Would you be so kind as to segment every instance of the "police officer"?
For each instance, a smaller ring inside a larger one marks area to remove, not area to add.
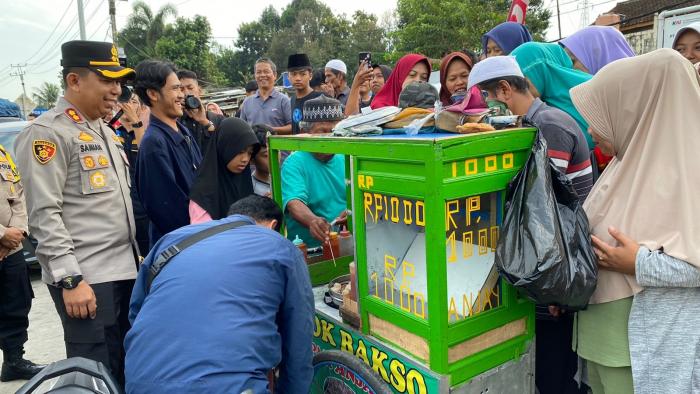
[[[65,96],[60,98],[55,108],[43,114],[18,136],[16,143],[17,160],[24,179],[31,232],[38,241],[36,255],[42,267],[43,281],[47,284],[63,326],[67,357],[79,356],[102,362],[123,384],[123,339],[129,327],[127,315],[131,291],[137,270],[137,254],[127,158],[118,138],[100,119],[112,111],[121,92],[120,81],[134,75],[134,70],[120,66],[116,48],[110,43],[83,41],[70,41],[61,46]]]
[[[22,241],[27,234],[27,215],[23,189],[20,183],[20,176],[9,153],[0,144],[0,347],[3,352],[3,363],[0,378],[3,382],[20,379],[30,379],[44,368],[23,358],[24,344],[28,340],[27,329],[29,324],[28,315],[30,310],[33,293],[29,277],[28,267],[25,261],[22,250]]]

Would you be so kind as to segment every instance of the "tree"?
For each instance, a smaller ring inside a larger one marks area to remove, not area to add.
[[[274,36],[267,52],[269,57],[279,64],[285,64],[289,55],[302,52],[308,55],[312,64],[321,68],[329,59],[338,58],[346,62],[350,67],[350,74],[355,71],[359,51],[371,51],[376,55],[375,59],[380,60],[386,51],[386,36],[383,29],[378,25],[376,16],[357,10],[349,20],[345,15],[334,15],[330,8],[317,0],[294,0],[283,11],[281,17],[280,31]]]
[[[408,52],[417,52],[433,58],[439,58],[448,52],[465,48],[481,51],[481,36],[496,25],[506,20],[511,0],[436,0],[432,1],[414,0],[398,0],[397,8],[398,22],[396,31],[392,33],[395,40],[396,49],[400,54]],[[548,28],[551,12],[544,7],[543,0],[531,0],[526,17],[527,25],[535,39],[541,39]]]
[[[367,51],[372,52],[373,60],[377,62],[383,62],[388,49],[388,44],[386,32],[378,23],[378,18],[374,15],[365,13],[362,11],[356,11],[353,16],[352,23],[350,27],[349,45],[347,48],[348,52],[345,56],[349,59],[353,59],[357,62],[359,52]]]
[[[224,83],[224,76],[218,69],[215,56],[211,51],[211,27],[206,17],[196,15],[192,18],[177,18],[174,24],[167,25],[163,34],[158,40],[155,47],[155,53],[157,57],[170,60],[179,68],[189,69],[195,72],[201,80],[218,85]]]
[[[177,9],[171,4],[164,4],[156,14],[144,0],[138,0],[133,4],[132,11],[123,30],[118,33],[118,44],[125,49],[129,65],[135,65],[142,61],[155,56],[155,50],[157,42],[163,35],[167,28],[166,19],[177,16]]]
[[[254,61],[253,59],[250,64],[247,64],[241,51],[236,51],[231,48],[221,48],[216,59],[216,63],[218,68],[221,72],[228,83],[237,86],[243,86],[249,81],[254,80],[254,75],[252,65]]]
[[[60,91],[60,87],[56,84],[45,82],[38,88],[35,88],[35,93],[32,94],[33,99],[37,104],[37,106],[47,109],[50,109],[54,107],[59,97]]]
[[[238,28],[238,38],[235,43],[235,49],[222,49],[217,58],[217,65],[230,83],[242,85],[251,79],[255,60],[264,56],[271,58],[278,67],[279,74],[285,69],[288,56],[295,53],[306,53],[315,67],[322,67],[329,59],[338,58],[343,60],[350,66],[352,74],[360,51],[371,51],[377,60],[381,60],[387,51],[387,36],[384,29],[378,25],[377,16],[358,11],[349,19],[344,15],[334,15],[329,7],[318,0],[293,0],[280,14],[271,6],[267,7],[256,21],[244,23]]]
[[[244,59],[250,61],[251,66],[259,58],[265,55],[268,50],[274,35],[280,30],[280,16],[272,6],[268,6],[263,12],[259,20],[248,23],[243,23],[238,29],[238,38],[236,42],[236,46],[244,56]]]

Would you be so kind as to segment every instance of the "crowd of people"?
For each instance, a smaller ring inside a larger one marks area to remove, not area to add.
[[[304,152],[281,152],[282,207],[271,200],[268,135],[330,133],[343,118],[398,104],[406,87],[427,82],[434,66],[427,56],[407,53],[393,67],[361,61],[350,84],[346,62],[334,58],[315,70],[306,54],[291,54],[286,67],[293,90],[290,97],[275,88],[279,70],[272,60],[262,57],[254,65],[255,80],[245,86],[247,97],[235,117],[227,117],[215,103],[203,103],[197,74],[163,61],[147,60],[130,69],[119,64],[113,44],[73,40],[61,46],[65,92],[53,109],[38,117],[17,138],[15,159],[0,148],[0,189],[7,196],[0,205],[0,248],[3,301],[0,310],[0,342],[3,352],[2,381],[30,378],[43,368],[23,358],[32,293],[21,253],[21,241],[30,233],[38,242],[36,254],[63,327],[67,357],[80,356],[102,362],[129,393],[176,392],[269,392],[269,371],[279,366],[278,392],[307,393],[312,376],[311,357],[314,303],[306,263],[291,240],[301,240],[311,248],[327,241],[332,223],[344,224],[347,214],[344,156]],[[483,35],[480,57],[465,49],[446,54],[439,63],[440,85],[436,107],[458,105],[470,109],[501,105],[540,130],[552,162],[572,183],[590,220],[592,241],[600,266],[598,286],[588,308],[575,314],[552,305],[537,306],[536,385],[540,393],[679,393],[700,392],[700,334],[696,329],[700,307],[700,236],[693,229],[700,220],[694,205],[700,183],[691,158],[700,150],[700,137],[691,131],[698,123],[700,100],[700,23],[679,30],[673,47],[637,56],[615,27],[590,26],[556,43],[534,42],[525,25],[506,21]],[[118,102],[124,80],[132,80],[134,94],[125,102]],[[288,239],[277,232],[284,220]]]

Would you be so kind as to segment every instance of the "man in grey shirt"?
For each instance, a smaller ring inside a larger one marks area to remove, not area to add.
[[[255,68],[255,79],[258,85],[258,89],[256,93],[245,99],[242,105],[241,110],[240,118],[252,125],[260,124],[269,126],[276,134],[291,134],[292,129],[291,106],[289,97],[277,91],[274,87],[277,76],[276,66],[269,58],[261,58],[256,61]]]

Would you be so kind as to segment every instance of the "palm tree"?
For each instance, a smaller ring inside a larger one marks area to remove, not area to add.
[[[35,88],[35,93],[31,94],[35,102],[36,100],[37,106],[47,109],[50,109],[54,107],[58,99],[60,92],[60,88],[57,84],[53,84],[48,82],[44,82],[39,88]]]
[[[169,17],[177,17],[177,11],[176,7],[169,3],[162,6],[156,14],[144,0],[138,0],[133,4],[132,13],[129,17],[126,26],[118,35],[120,46],[124,47],[129,61],[129,65],[135,65],[140,61],[154,56],[156,43],[162,36],[166,26],[165,20]]]

